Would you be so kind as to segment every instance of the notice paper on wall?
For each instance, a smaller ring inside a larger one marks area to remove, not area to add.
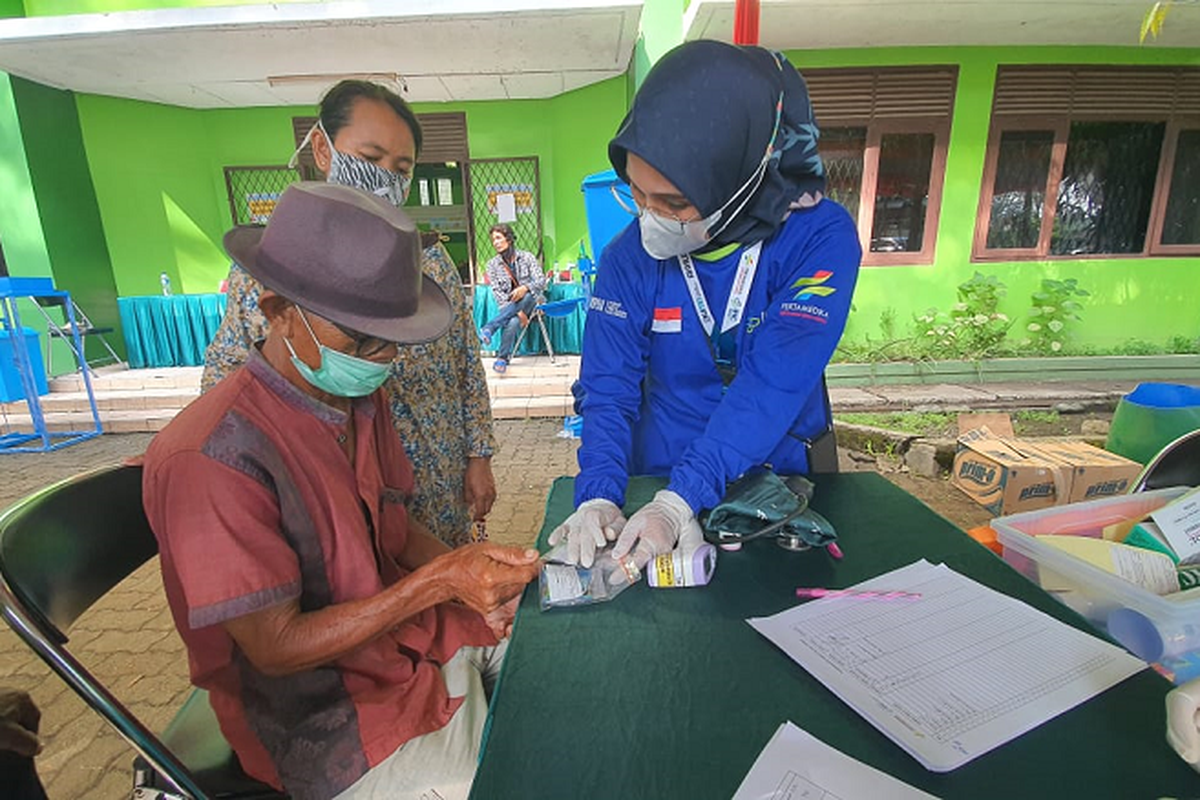
[[[834,597],[811,601],[770,617],[747,621],[855,710],[929,770],[948,772],[1044,723],[1145,668],[1146,664],[1118,648],[949,569],[923,560],[862,583],[852,588],[920,593],[921,599],[903,602]]]
[[[513,223],[517,219],[515,195],[510,193],[503,193],[495,196],[496,211],[498,222],[503,223]]]
[[[454,204],[453,197],[453,186],[451,180],[447,178],[437,178],[437,189],[438,205],[449,206]]]
[[[829,746],[788,721],[780,725],[733,796],[733,800],[796,800],[811,798],[887,798],[891,800],[934,800],[932,796],[856,760]]]

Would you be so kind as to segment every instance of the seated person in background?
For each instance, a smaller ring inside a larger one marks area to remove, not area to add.
[[[534,254],[515,248],[515,233],[509,225],[501,223],[491,226],[491,239],[497,254],[486,264],[486,275],[493,294],[499,306],[499,313],[481,327],[479,335],[485,347],[491,348],[491,340],[497,331],[501,331],[501,342],[493,368],[497,372],[504,373],[521,329],[530,323],[529,316],[537,305],[544,302],[543,293],[547,280]]]
[[[223,732],[247,773],[301,800],[372,797],[465,797],[474,776],[488,692],[498,671],[519,593],[537,573],[536,552],[482,543],[451,550],[406,514],[413,477],[381,387],[401,343],[421,343],[440,337],[451,323],[451,304],[435,282],[421,279],[418,231],[405,214],[381,198],[334,184],[300,183],[285,190],[266,229],[244,226],[227,233],[225,248],[264,288],[258,303],[269,322],[266,339],[252,347],[248,363],[187,407],[155,438],[144,460],[144,505],[159,545],[165,590],[177,627],[188,649],[192,682],[207,691]]]

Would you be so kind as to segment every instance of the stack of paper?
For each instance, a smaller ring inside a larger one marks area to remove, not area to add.
[[[733,800],[796,800],[814,798],[833,800],[840,798],[886,798],[890,800],[934,800],[931,796],[866,765],[827,745],[789,722],[784,722],[777,730],[734,795]]]
[[[1146,664],[1118,648],[944,567],[921,561],[866,582],[854,588],[921,593],[921,599],[901,602],[842,597],[813,601],[768,618],[752,619],[748,622],[929,770],[947,772],[1009,741],[1090,698],[1144,668]]]

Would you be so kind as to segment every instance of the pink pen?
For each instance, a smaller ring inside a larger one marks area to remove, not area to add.
[[[922,595],[917,593],[898,591],[812,588],[798,587],[795,591],[797,597],[809,599],[813,598],[836,597],[846,597],[858,599],[891,600],[911,600],[920,599]]]
[[[830,542],[826,547],[827,551],[831,557],[837,560],[843,560],[843,553],[836,542]]]

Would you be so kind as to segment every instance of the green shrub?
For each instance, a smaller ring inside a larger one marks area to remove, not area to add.
[[[1069,337],[1071,323],[1080,320],[1079,313],[1083,306],[1072,298],[1089,296],[1088,292],[1078,287],[1076,279],[1059,280],[1047,278],[1041,281],[1041,290],[1031,294],[1030,321],[1026,328],[1030,335],[1029,344],[1037,352],[1048,355],[1061,353]]]
[[[920,356],[931,358],[963,358],[975,360],[994,357],[1001,354],[1004,340],[1011,323],[1008,317],[998,311],[999,300],[1006,295],[1005,285],[994,275],[986,276],[977,271],[973,277],[958,286],[958,301],[947,316],[933,307],[914,318],[915,338],[915,349]]]

